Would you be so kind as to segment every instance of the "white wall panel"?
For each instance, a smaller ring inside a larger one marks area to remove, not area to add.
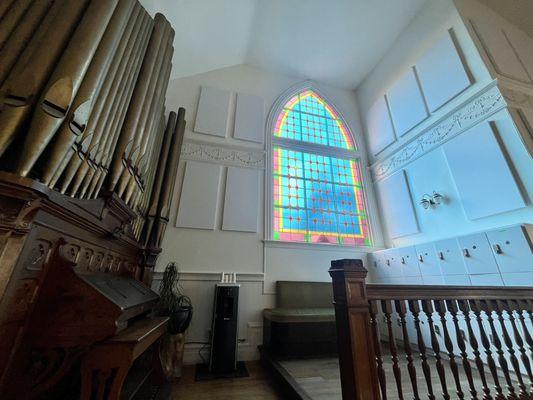
[[[387,96],[396,132],[402,136],[429,116],[428,114],[413,67],[409,69],[388,91]]]
[[[405,172],[402,170],[376,184],[385,223],[392,238],[396,238],[420,232],[413,206]]]
[[[194,129],[195,132],[224,137],[226,136],[229,112],[229,106],[231,94],[229,91],[211,87],[202,87],[198,107]]]
[[[457,49],[449,32],[448,32],[438,40],[420,57],[416,63],[416,68],[422,89],[430,111],[434,111],[469,87],[470,81]]]
[[[386,100],[384,96],[378,97],[378,99],[368,111],[366,120],[367,122],[367,129],[369,149],[374,156],[396,141],[393,125]]]
[[[234,138],[249,141],[260,143],[264,143],[264,124],[265,126],[264,115],[265,104],[263,98],[258,96],[240,93],[237,94],[235,122]]]
[[[449,168],[456,184],[466,216],[472,220],[524,207],[526,205],[503,153],[492,129],[487,121],[474,127],[445,144],[443,148],[447,159]]]
[[[225,194],[224,209],[222,227],[223,230],[248,232],[258,232],[259,204],[260,171],[253,169],[230,167],[229,166],[227,176]]]
[[[474,21],[472,25],[496,72],[509,78],[525,82],[530,82],[531,80],[520,61],[516,55],[503,30],[498,26],[491,24],[487,21]]]
[[[179,227],[205,229],[215,229],[218,197],[222,167],[218,165],[191,161],[187,161],[186,165],[177,218],[176,226]]]

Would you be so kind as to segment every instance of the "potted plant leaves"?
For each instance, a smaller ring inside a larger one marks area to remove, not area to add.
[[[159,293],[160,297],[157,308],[157,312],[159,316],[169,316],[168,328],[168,332],[163,339],[160,349],[160,355],[161,363],[167,379],[174,380],[181,377],[181,373],[185,340],[185,332],[189,326],[193,315],[193,309],[191,301],[189,297],[183,294],[179,284],[180,275],[175,263],[171,262],[166,266],[159,289]]]

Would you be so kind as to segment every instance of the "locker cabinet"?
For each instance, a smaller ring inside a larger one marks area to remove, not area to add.
[[[420,276],[421,274],[417,258],[416,250],[414,246],[399,248],[396,250],[397,258],[402,270],[403,276],[408,277],[413,277]]]
[[[449,239],[438,241],[434,244],[436,253],[439,260],[439,264],[443,275],[451,275],[466,274],[468,273],[465,266],[462,253],[457,241],[455,238]]]
[[[473,286],[503,286],[503,281],[501,275],[498,273],[491,274],[470,275],[470,279]]]
[[[445,275],[443,276],[444,282],[444,284],[448,285],[463,286],[471,286],[470,276],[466,275]]]
[[[389,249],[384,251],[385,255],[385,265],[388,272],[388,276],[393,277],[403,277],[402,270],[402,266],[399,259],[398,254],[398,249]]]
[[[378,252],[372,253],[370,258],[371,260],[371,274],[376,283],[381,283],[386,276],[388,276],[388,272],[385,268],[385,262],[384,251],[380,251]]]
[[[487,232],[487,237],[489,242],[495,259],[501,273],[516,272],[524,272],[533,271],[533,254],[531,241],[524,226],[519,225]]]
[[[418,263],[422,276],[427,275],[441,275],[440,267],[433,244],[434,243],[428,243],[415,246]]]
[[[461,247],[464,261],[469,274],[479,274],[498,273],[499,271],[485,233],[479,233],[457,238],[458,242]]]

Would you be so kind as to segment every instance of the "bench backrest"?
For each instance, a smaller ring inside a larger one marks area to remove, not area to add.
[[[331,282],[311,282],[289,281],[276,281],[276,307],[281,308],[333,308],[333,291]]]

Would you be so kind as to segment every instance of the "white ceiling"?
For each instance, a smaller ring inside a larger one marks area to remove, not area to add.
[[[244,63],[290,75],[314,80],[341,87],[355,88],[378,62],[400,33],[423,6],[426,0],[140,0],[150,12],[161,12],[167,17],[176,31],[172,78],[177,78]]]

